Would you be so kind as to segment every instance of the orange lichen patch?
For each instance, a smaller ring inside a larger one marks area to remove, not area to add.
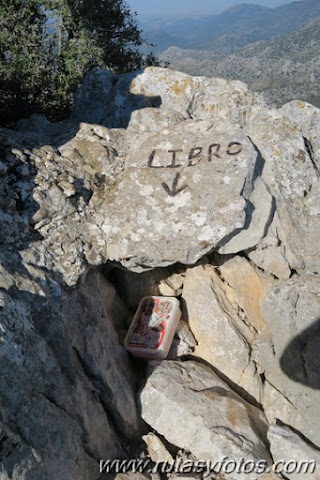
[[[264,321],[261,314],[260,304],[264,296],[264,291],[261,284],[260,280],[257,274],[253,270],[246,278],[246,283],[242,283],[241,285],[238,285],[237,291],[237,295],[239,302],[243,308],[249,319],[257,328],[261,330],[265,327]]]
[[[302,109],[305,108],[306,104],[305,102],[298,100],[296,102],[297,107]]]
[[[185,94],[186,90],[188,87],[192,87],[192,80],[191,76],[190,78],[186,77],[188,78],[184,78],[180,81],[176,81],[172,84],[170,86],[171,90],[173,90],[176,95],[181,95]]]
[[[260,306],[265,294],[265,289],[262,280],[256,271],[249,262],[243,259],[239,258],[237,262],[226,262],[221,268],[221,272],[224,279],[233,289],[236,302],[243,310],[249,322],[256,330],[260,331],[265,328],[265,323],[263,319]]]
[[[211,104],[208,109],[209,112],[214,112],[216,110],[217,106],[216,104]]]
[[[130,85],[129,89],[131,94],[138,95],[136,94],[143,95],[148,95],[146,87],[143,82],[139,81],[139,79],[133,79],[130,84]]]
[[[278,145],[275,145],[273,148],[274,154],[279,155],[283,154],[282,153],[282,152]]]
[[[237,427],[239,423],[239,411],[237,407],[235,406],[233,402],[229,402],[231,403],[228,403],[228,407],[227,411],[228,421],[233,427]]]

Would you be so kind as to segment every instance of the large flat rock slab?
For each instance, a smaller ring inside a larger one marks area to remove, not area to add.
[[[111,197],[105,198],[105,220],[101,228],[104,232],[107,245],[107,258],[119,261],[132,270],[162,266],[178,262],[189,264],[195,262],[205,253],[224,241],[245,223],[247,203],[243,192],[251,189],[256,159],[256,152],[251,143],[243,134],[241,130],[228,124],[205,121],[194,122],[190,120],[163,130],[159,133],[148,137],[145,142],[132,142],[127,158],[124,172],[120,175]]]
[[[272,461],[265,445],[266,425],[262,411],[246,402],[229,388],[210,368],[192,361],[184,362],[163,361],[155,367],[148,379],[140,395],[142,417],[150,426],[167,439],[170,443],[191,453],[198,459],[204,461],[219,461],[226,456],[235,461],[240,461],[243,457],[254,461],[265,460],[266,464]],[[256,480],[259,475],[252,473],[234,472],[224,477],[239,480]]]

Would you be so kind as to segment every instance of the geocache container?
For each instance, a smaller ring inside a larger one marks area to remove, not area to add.
[[[135,356],[153,359],[164,359],[168,354],[176,330],[181,316],[181,312],[179,302],[175,297],[169,297],[151,296],[149,297],[144,297],[140,302],[136,313],[132,321],[124,342],[125,348]]]

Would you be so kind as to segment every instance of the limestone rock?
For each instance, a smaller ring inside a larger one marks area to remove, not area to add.
[[[105,213],[105,219],[101,227],[104,234],[106,246],[102,253],[107,258],[118,261],[131,270],[137,271],[158,266],[165,266],[176,262],[193,263],[229,235],[244,225],[246,214],[246,201],[241,193],[244,186],[252,180],[256,157],[252,144],[243,135],[241,131],[224,124],[213,124],[207,121],[198,122],[186,121],[150,137],[136,150],[132,144],[127,160],[127,167],[117,182],[116,190],[103,209]]]
[[[315,167],[320,175],[320,109],[312,105],[300,100],[295,100],[284,105],[280,110],[283,114],[296,124],[301,131],[306,141],[306,145]]]
[[[272,220],[275,212],[274,198],[273,198],[263,180],[259,179],[255,184],[254,192],[250,196],[250,208],[247,214],[246,228],[239,229],[239,232],[232,236],[228,241],[223,243],[219,249],[219,253],[224,254],[228,254],[237,253],[257,246],[265,236],[268,226]]]
[[[197,342],[194,336],[191,331],[188,323],[182,319],[180,319],[177,329],[177,335],[181,340],[185,342],[191,347],[195,347],[197,344]]]
[[[193,77],[183,73],[157,67],[148,67],[143,72],[139,71],[121,75],[116,75],[103,69],[96,69],[88,75],[75,95],[74,101],[75,107],[73,114],[73,119],[84,122],[100,124],[110,128],[121,127],[128,127],[136,131],[158,131],[161,125],[172,125],[183,118],[206,119],[215,119],[226,118],[229,122],[243,126],[249,117],[254,106],[265,105],[262,97],[250,91],[247,85],[239,81],[227,80],[220,78]]]
[[[308,444],[288,427],[285,426],[271,425],[268,431],[268,440],[270,441],[271,451],[275,463],[278,462],[286,462],[287,464],[282,473],[290,480],[320,480],[320,450],[317,449]],[[294,461],[300,466],[300,472],[298,468],[294,472]],[[302,462],[306,462],[303,466]]]
[[[271,274],[280,279],[288,279],[292,273],[288,262],[286,259],[286,247],[283,241],[279,240],[287,238],[281,226],[277,211],[275,212],[273,220],[268,230],[267,234],[259,243],[257,247],[246,252],[248,256],[255,265],[259,266],[262,270]]]
[[[179,274],[174,274],[169,277],[165,279],[161,280],[161,281],[159,285],[159,290],[162,296],[177,296],[181,295],[182,291],[182,287],[184,279],[184,276],[183,276]]]
[[[173,458],[166,448],[161,440],[153,433],[149,433],[149,434],[142,437],[147,447],[148,452],[153,462],[166,462],[169,464],[173,464]]]
[[[48,146],[27,153],[21,147],[10,153],[17,165],[31,165],[34,177],[33,183],[25,181],[25,199],[33,199],[33,210],[26,205],[29,222],[44,240],[41,245],[45,252],[38,265],[60,273],[67,285],[74,285],[89,265],[98,265],[109,259],[118,261],[131,270],[142,271],[158,266],[166,266],[177,262],[194,263],[203,255],[243,227],[247,216],[247,201],[254,186],[254,171],[256,163],[256,153],[251,143],[238,128],[223,123],[199,122],[188,120],[156,134],[133,141],[133,134],[117,129],[112,130],[99,126],[82,124],[75,138],[56,149]],[[6,214],[4,219],[6,238],[15,237],[16,222],[12,222],[12,215]],[[29,262],[38,263],[40,244],[34,244],[25,254]],[[9,198],[14,194],[7,189]]]
[[[72,263],[79,275],[85,269],[84,260],[95,265],[108,258],[122,261],[130,269],[150,268],[180,261],[187,263],[193,262],[211,248],[220,247],[220,253],[234,253],[246,250],[260,267],[280,278],[289,278],[292,269],[300,271],[306,269],[316,273],[319,269],[317,247],[319,232],[318,197],[320,189],[316,163],[318,143],[318,110],[304,104],[293,103],[277,111],[267,110],[259,97],[251,93],[243,83],[194,77],[165,69],[151,67],[142,72],[117,76],[100,69],[88,76],[75,98],[74,121],[86,119],[114,127],[131,125],[128,131],[109,130],[96,125],[86,131],[82,125],[75,139],[58,149],[65,165],[74,156],[81,159],[82,170],[69,166],[65,176],[55,167],[62,163],[50,150],[33,152],[34,165],[46,164],[47,172],[43,176],[48,184],[45,196],[38,188],[35,197],[39,204],[34,221],[37,229],[42,236],[71,237],[52,216],[60,213],[59,219],[68,218],[67,231],[72,232],[72,247],[68,256],[55,250],[52,259],[59,259],[60,270],[68,284],[76,283],[76,274],[68,275]],[[241,161],[245,149],[233,158],[240,139],[231,140],[225,146],[220,138],[212,139],[220,130],[237,137],[235,124],[240,124],[257,149],[258,160],[251,159],[246,166],[246,186],[238,197],[238,221],[223,236],[216,213],[224,209],[213,201],[218,194],[223,199],[223,186],[232,178],[230,192],[237,193],[236,169],[229,175],[227,168],[220,169],[224,158]],[[210,216],[204,221],[198,196],[203,197],[213,170],[215,190],[211,190],[205,201],[215,206]],[[175,234],[170,241],[163,233],[175,214],[174,204],[179,215],[189,219],[184,232],[179,220],[175,222]],[[119,218],[117,207],[125,203],[128,194],[134,199],[124,218],[125,229],[115,223],[113,217]],[[181,236],[188,240],[188,234],[194,237],[197,245],[184,249],[175,238]],[[155,260],[155,243],[160,235],[159,254],[162,261]],[[133,242],[149,254],[143,256],[130,247]],[[201,119],[216,123],[212,130],[207,130]],[[199,203],[197,219],[190,204]],[[296,122],[288,120],[292,108],[297,118]],[[172,256],[172,242],[181,254]],[[92,246],[84,251],[81,238]],[[182,121],[191,116],[196,124]],[[204,186],[197,181],[200,174],[203,178]],[[167,152],[171,149],[179,149],[184,152]],[[150,197],[152,202],[146,206],[145,200]],[[106,210],[110,216],[103,220]]]
[[[240,81],[228,80],[221,78],[216,78],[196,77],[195,79],[198,83],[199,94],[195,97],[192,113],[193,118],[225,118],[230,122],[244,127],[254,106],[263,106],[265,103],[262,97],[251,91],[246,84]]]
[[[244,83],[237,81],[227,80],[219,78],[193,77],[183,73],[173,71],[169,69],[162,69],[155,67],[149,67],[141,74],[134,79],[131,85],[131,92],[137,95],[142,95],[146,97],[154,97],[159,95],[161,99],[160,108],[164,110],[168,110],[173,109],[183,115],[190,116],[195,119],[218,119],[225,118],[230,122],[239,125],[244,125],[250,113],[253,106],[265,104],[260,96],[250,91]]]
[[[127,125],[122,116],[132,116],[133,130],[111,129],[96,125],[81,124],[76,136],[58,148],[44,147],[29,152],[16,148],[10,153],[34,171],[33,199],[35,205],[31,220],[36,231],[49,243],[42,267],[60,272],[67,284],[74,285],[89,264],[98,265],[109,259],[118,261],[131,270],[141,271],[178,262],[193,263],[215,247],[225,254],[247,251],[258,265],[280,278],[288,278],[292,269],[318,271],[317,238],[319,234],[317,202],[319,183],[314,177],[314,169],[300,131],[280,113],[264,109],[255,96],[248,100],[250,95],[242,84],[226,82],[234,102],[228,106],[233,113],[227,114],[223,108],[210,117],[209,112],[196,114],[202,104],[200,98],[210,83],[217,83],[216,96],[220,96],[225,80],[195,78],[161,69],[151,68],[144,72],[116,77],[108,72],[96,71],[86,81],[76,96],[75,118],[83,119],[81,112],[98,97],[93,87],[95,82],[108,100],[102,123],[107,124],[107,118],[114,118],[114,125]],[[7,238],[13,235],[18,222],[12,223],[11,214],[3,219]],[[231,118],[237,108],[246,118],[242,130],[235,125],[236,119]],[[155,94],[155,88],[163,101],[158,109],[146,105]],[[19,186],[25,198],[30,198],[29,182],[20,182]],[[238,95],[250,103],[245,115],[238,105]],[[279,122],[276,134],[281,151],[274,148],[273,120]],[[139,136],[134,132],[134,116],[141,118]],[[288,161],[277,161],[285,151]],[[26,252],[31,261],[37,252]],[[191,112],[194,119],[183,121]],[[243,133],[251,135],[251,142]],[[150,114],[153,119],[149,128]]]
[[[174,72],[168,69],[160,69],[156,67],[150,67],[146,69],[131,82],[131,92],[136,95],[151,98],[159,96],[161,100],[159,106],[164,110],[173,109],[189,119],[190,117],[193,99],[195,94],[194,89],[195,85],[194,78],[181,72]]]
[[[293,102],[278,110],[267,109],[260,98],[240,82],[194,77],[153,66],[141,72],[118,75],[99,69],[90,74],[75,96],[75,110],[71,119],[53,124],[38,115],[20,123],[16,132],[0,128],[0,317],[1,475],[5,478],[39,480],[45,477],[86,480],[97,478],[99,458],[114,458],[137,446],[140,435],[134,388],[136,380],[130,361],[118,338],[141,297],[152,294],[183,295],[193,337],[185,324],[177,332],[174,355],[192,354],[211,364],[235,390],[253,403],[262,405],[269,423],[279,420],[304,434],[314,444],[320,446],[318,414],[319,394],[319,238],[320,234],[319,183],[319,111],[306,103]],[[163,362],[151,375],[141,395],[143,416],[171,441],[202,459],[228,454],[234,458],[269,458],[265,441],[266,424],[259,411],[242,400],[208,368],[192,362]],[[109,273],[123,299],[97,270]],[[192,265],[202,258],[201,263],[182,274],[185,265]]]
[[[95,216],[94,223],[91,215],[87,213],[87,206],[93,196],[97,205],[104,194],[107,182],[122,169],[123,157],[126,147],[121,131],[111,131],[99,126],[82,125],[74,140],[65,144],[58,149],[48,146],[31,150],[23,147],[19,134],[3,130],[0,134],[5,160],[10,169],[10,175],[6,175],[1,183],[1,210],[0,214],[2,226],[0,240],[4,244],[11,244],[23,250],[23,256],[25,261],[56,273],[56,280],[61,273],[66,283],[70,285],[76,284],[80,276],[88,267],[89,262],[92,266],[104,262],[95,247],[95,242],[90,241],[88,235],[100,242],[97,237],[99,221],[99,213]]]
[[[198,343],[193,354],[208,362],[238,387],[242,388],[263,406],[268,420],[271,424],[277,419],[297,429],[319,446],[319,430],[315,408],[319,401],[319,381],[318,370],[320,363],[319,354],[319,282],[317,276],[297,276],[287,281],[275,281],[262,277],[244,258],[234,257],[218,266],[204,265],[188,269],[184,283],[183,293],[191,329]]]
[[[131,85],[135,78],[140,72],[134,72],[118,75],[103,69],[96,69],[88,75],[75,95],[74,100],[75,107],[73,113],[73,119],[82,122],[104,125],[110,128],[126,128],[130,122],[131,113],[135,110],[145,108],[159,107],[161,100],[158,94],[154,96],[135,95],[131,90]]]
[[[229,296],[230,303],[238,305],[239,311],[243,311],[242,317],[252,332],[262,332],[265,328],[265,324],[261,310],[261,304],[266,292],[266,283],[263,277],[260,275],[258,270],[253,267],[251,263],[242,257],[235,257],[222,263],[219,267],[219,271],[224,282],[231,287],[235,298],[233,302]]]
[[[165,128],[174,125],[183,121],[187,119],[187,116],[184,116],[180,113],[176,112],[173,110],[162,110],[158,108],[153,108],[149,107],[141,110],[136,110],[132,112],[130,120],[128,127],[128,130],[141,133],[146,132],[156,133],[159,132]]]
[[[191,452],[197,459],[217,461],[226,455],[235,460],[239,460],[243,457],[254,460],[263,459],[270,461],[270,457],[264,443],[264,437],[267,426],[260,410],[247,403],[236,394],[206,366],[192,362],[181,362],[163,361],[155,367],[148,379],[145,386],[140,394],[141,412],[143,419],[172,444]],[[250,474],[232,474],[235,479],[256,479],[256,475]]]
[[[186,341],[182,340],[179,338],[174,338],[171,345],[170,349],[166,358],[169,360],[176,360],[177,358],[192,354],[194,350],[194,348],[189,345]]]
[[[278,245],[283,245],[285,258],[291,268],[301,272],[305,270],[316,273],[320,270],[318,241],[320,233],[319,197],[320,189],[320,178],[313,159],[300,131],[293,121],[289,120],[281,111],[263,109],[259,108],[251,117],[246,127],[246,131],[259,151],[264,163],[261,175],[275,200],[279,228],[275,225],[278,238]]]
[[[105,70],[97,69],[85,78],[81,86],[74,96],[74,116],[81,121],[85,121],[88,123],[99,124],[103,124],[106,114],[106,110],[107,106],[110,101],[112,86],[114,84],[116,77],[113,73]]]
[[[168,354],[167,359],[173,360],[183,356],[189,355],[193,353],[196,346],[197,342],[193,334],[190,329],[189,324],[181,318],[178,325],[176,332],[175,338],[174,338]],[[182,315],[184,315],[184,308],[182,311]]]
[[[193,354],[207,361],[237,385],[243,388],[258,401],[260,397],[261,381],[258,373],[254,354],[255,350],[255,343],[259,333],[263,331],[265,327],[260,308],[260,303],[265,294],[263,281],[248,261],[240,257],[236,257],[217,267],[209,265],[195,267],[188,270],[184,281],[183,296],[187,310],[190,327],[198,343]]]
[[[22,262],[13,263],[14,256],[6,260],[1,251],[0,338],[0,367],[2,373],[0,379],[1,405],[1,451],[0,472],[10,478],[22,478],[39,479],[46,478],[85,479],[96,478],[99,470],[99,459],[123,456],[126,446],[122,439],[134,443],[138,437],[139,425],[134,396],[134,377],[125,350],[120,347],[107,310],[111,307],[112,297],[103,291],[105,280],[94,272],[88,275],[83,284],[66,291],[46,273],[35,267],[28,266]]]
[[[320,400],[318,367],[320,362],[319,355],[319,338],[320,284],[317,276],[306,275],[294,277],[288,281],[280,281],[276,283],[262,301],[262,313],[268,329],[260,336],[257,346],[259,351],[259,363],[266,380],[266,386],[262,403],[270,423],[278,419],[299,431],[315,444],[320,446],[320,425],[316,411],[316,406]]]

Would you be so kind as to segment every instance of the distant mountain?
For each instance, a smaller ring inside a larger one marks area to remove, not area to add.
[[[197,18],[163,21],[159,20],[142,24],[145,38],[150,42],[156,45],[154,49],[155,53],[160,53],[172,45],[186,49],[206,49],[222,54],[231,53],[254,41],[268,40],[274,37],[288,34],[302,27],[312,20],[320,15],[320,0],[300,0],[273,8],[250,4],[237,5],[218,15],[208,15]]]
[[[229,8],[233,7],[235,3],[239,3],[241,0],[201,0],[201,2],[193,2],[193,6],[190,1],[186,1],[186,9],[182,9],[178,6],[180,2],[172,2],[170,9],[164,10],[163,6],[161,7],[159,2],[150,3],[150,7],[146,10],[137,5],[133,5],[139,1],[137,0],[128,0],[128,3],[133,11],[138,9],[138,20],[146,23],[160,20],[164,22],[168,20],[180,20],[186,18],[193,18],[203,16],[220,14],[224,12]],[[271,8],[284,4],[290,3],[291,0],[242,0],[242,2],[248,4],[253,4]],[[139,0],[140,5],[142,0]]]
[[[202,75],[229,78],[241,80],[249,84],[250,88],[256,91],[264,91],[270,102],[279,105],[298,97],[320,107],[320,16],[300,30],[280,38],[251,44],[231,55],[224,56],[215,54],[211,51],[183,50],[176,47],[171,47],[159,57],[163,60],[170,62],[170,67],[193,75]]]

